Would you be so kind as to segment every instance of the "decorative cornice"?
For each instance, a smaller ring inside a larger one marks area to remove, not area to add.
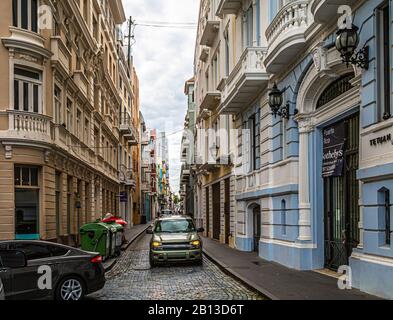
[[[19,40],[10,38],[1,38],[2,42],[4,46],[8,49],[13,49],[24,50],[37,54],[45,59],[49,59],[53,54],[52,52],[42,47],[35,44]]]

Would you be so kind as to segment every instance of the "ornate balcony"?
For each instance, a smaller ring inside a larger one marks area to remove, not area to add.
[[[20,111],[8,110],[8,119],[9,123],[8,127],[8,131],[0,132],[0,137],[3,141],[7,140],[20,141],[29,141],[29,143],[50,144],[52,143],[51,132],[51,117],[46,116],[41,114]]]
[[[70,51],[65,44],[60,36],[53,36],[55,37],[51,37],[51,51],[53,52],[53,56],[51,57],[52,65],[61,67],[61,68],[66,75],[70,72],[70,64],[72,57],[72,55]]]
[[[286,4],[277,14],[267,29],[266,34],[268,45],[268,52],[265,61],[266,69],[268,73],[279,73],[288,63],[292,59],[297,56],[304,47],[305,41],[311,37],[311,33],[315,32],[318,28],[314,28],[314,19],[310,10],[310,0],[295,0]]]
[[[200,108],[212,111],[216,109],[220,103],[221,99],[221,93],[217,91],[213,91],[215,92],[207,92],[204,96],[200,105]]]
[[[150,142],[148,133],[146,132],[147,133],[143,133],[142,136],[141,140],[141,144],[145,146],[149,145],[149,141]]]
[[[205,120],[209,118],[212,114],[212,112],[206,109],[200,109],[200,110],[197,121],[198,123],[201,120]]]
[[[150,192],[150,186],[148,182],[142,182],[141,185],[141,191],[144,192]]]
[[[202,37],[201,35],[200,45],[204,45],[205,46],[210,47],[213,45],[215,38],[218,34],[220,22],[215,20],[205,20],[202,27],[203,28]]]
[[[120,119],[120,123],[119,128],[121,134],[128,140],[131,145],[137,145],[139,142],[139,137],[136,129],[133,124],[131,117],[127,114],[122,114]]]
[[[347,5],[351,6],[359,0],[339,0],[341,1],[333,0],[315,0],[311,5],[311,13],[313,14],[315,22],[322,24],[331,24],[332,20],[337,21],[338,16],[338,7],[343,5]]]
[[[135,176],[132,169],[127,167],[123,165],[121,165],[119,172],[119,179],[120,183],[126,186],[128,186],[132,188],[136,188],[136,181]]]
[[[223,88],[222,97],[221,112],[228,114],[238,113],[243,108],[253,101],[268,82],[269,78],[263,63],[266,53],[266,48],[256,47],[248,47],[244,51],[237,64],[227,79]]]
[[[217,10],[216,15],[222,18],[224,14],[237,14],[237,13],[241,7],[242,3],[242,0],[220,0],[218,6]]]
[[[183,165],[181,172],[181,183],[187,183],[189,180],[191,173],[190,168],[189,166],[185,166]]]
[[[149,168],[149,160],[147,159],[143,159],[141,162],[141,167],[144,168]]]
[[[211,50],[207,47],[201,47],[201,51],[199,56],[199,60],[204,61],[202,62],[206,62],[209,55],[209,50]]]
[[[89,98],[88,94],[89,84],[90,86],[89,81],[83,71],[79,70],[78,70],[74,72],[73,78],[76,84],[80,91],[87,100]]]

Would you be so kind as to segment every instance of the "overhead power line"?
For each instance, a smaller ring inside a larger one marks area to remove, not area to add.
[[[192,30],[196,29],[196,26],[190,26],[172,25],[168,25],[150,24],[145,24],[137,23],[134,25],[139,26],[145,27],[162,28],[166,28],[181,29]]]
[[[184,25],[193,26],[197,26],[197,24],[193,22],[178,22],[160,21],[152,21],[140,20],[142,21],[138,21],[142,24],[146,24],[163,25]]]

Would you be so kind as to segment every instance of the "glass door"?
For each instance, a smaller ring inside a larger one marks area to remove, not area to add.
[[[348,265],[350,256],[353,250],[359,243],[359,230],[358,226],[359,220],[359,206],[358,202],[359,196],[359,184],[356,178],[356,174],[359,164],[359,114],[345,120],[346,141],[345,145],[344,166],[343,171],[341,176],[336,176],[328,177],[324,179],[325,235],[325,266],[330,269],[336,270],[343,265]]]
[[[40,238],[39,235],[39,191],[34,189],[30,190],[26,189],[15,189],[15,226],[16,240],[36,240]]]
[[[19,166],[15,166],[14,170],[15,202],[15,238],[18,240],[36,240],[40,238],[39,225],[39,172],[39,168],[35,167]]]

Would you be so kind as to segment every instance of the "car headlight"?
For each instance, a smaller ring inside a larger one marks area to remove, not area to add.
[[[161,243],[157,241],[153,241],[152,243],[152,247],[155,248],[159,248],[161,245]]]
[[[191,242],[191,245],[195,247],[200,247],[201,243],[200,240],[195,240]]]

